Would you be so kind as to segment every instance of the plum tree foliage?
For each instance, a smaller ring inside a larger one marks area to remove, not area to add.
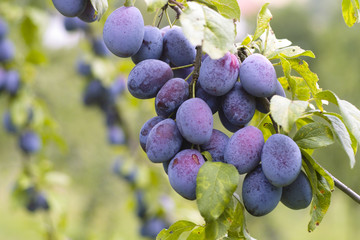
[[[355,163],[355,156],[360,138],[360,110],[349,102],[338,97],[333,91],[320,89],[318,76],[311,71],[306,59],[316,57],[312,52],[293,45],[289,40],[277,39],[270,25],[272,16],[267,3],[259,10],[255,32],[248,35],[240,42],[235,41],[236,32],[235,24],[240,18],[240,9],[236,0],[210,1],[145,0],[149,12],[156,11],[153,26],[144,24],[143,13],[129,0],[109,14],[103,25],[102,38],[93,36],[85,22],[90,23],[101,19],[108,6],[107,0],[86,0],[68,1],[52,0],[54,6],[62,15],[70,17],[63,22],[68,31],[83,31],[90,35],[93,54],[100,58],[108,57],[111,53],[118,57],[131,59],[135,65],[128,75],[127,88],[132,97],[147,101],[154,99],[156,116],[148,119],[139,130],[139,144],[152,164],[162,164],[168,180],[174,191],[187,200],[195,200],[199,211],[204,220],[203,224],[180,220],[170,226],[157,216],[149,216],[143,194],[136,186],[137,170],[126,170],[120,161],[113,165],[114,173],[126,180],[136,192],[137,215],[143,222],[141,234],[158,240],[187,239],[253,239],[247,231],[245,217],[247,213],[258,217],[268,214],[281,202],[290,209],[302,209],[310,206],[310,219],[307,231],[313,231],[321,222],[330,204],[331,192],[342,183],[316,162],[312,155],[314,150],[333,144],[336,139],[350,160],[351,168]],[[78,73],[88,80],[83,95],[84,105],[98,107],[105,116],[109,144],[132,147],[127,141],[127,131],[116,106],[116,97],[124,91],[125,84],[123,80],[116,80],[109,88],[98,77],[99,68],[92,68],[96,65],[80,59],[77,64]],[[17,114],[7,111],[3,117],[3,125],[7,132],[19,136],[18,144],[25,157],[40,151],[47,133],[40,131],[40,137],[34,129],[45,128],[51,121],[51,116],[39,122],[38,117],[47,111],[35,99],[31,99],[31,104]],[[0,18],[0,91],[6,92],[9,99],[21,99],[24,87],[23,75],[12,68],[11,62],[15,57],[15,49],[7,35],[9,30],[5,21]],[[45,194],[35,185],[16,187],[17,194],[26,196],[26,208],[31,212],[51,209]],[[345,23],[350,26],[359,21],[359,0],[343,0],[342,7]],[[214,117],[219,117],[221,124],[231,133],[227,134],[214,128]],[[360,197],[344,187],[339,188],[360,203]],[[337,106],[340,113],[328,112],[326,108],[328,103]],[[160,23],[166,18],[170,26],[159,29]],[[31,50],[34,45],[24,34],[27,45]],[[175,19],[171,20],[167,11],[175,11]],[[37,65],[42,60],[36,59],[32,64]]]

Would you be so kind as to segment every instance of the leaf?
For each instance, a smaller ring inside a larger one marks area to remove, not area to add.
[[[163,7],[168,1],[166,0],[145,0],[145,2],[147,6],[147,11],[152,12],[159,8]]]
[[[299,129],[296,133],[293,139],[298,145],[300,147],[306,149],[314,149],[324,147],[330,145],[334,143],[334,139],[333,134],[331,130],[327,125],[317,122],[313,122],[306,125]]]
[[[344,20],[348,27],[352,27],[354,24],[359,22],[359,4],[358,0],[343,0],[342,3],[342,12]]]
[[[232,19],[240,20],[240,8],[237,0],[207,0],[207,2],[209,2],[213,4],[217,9],[219,13],[223,16],[227,18]]]
[[[195,2],[188,2],[188,7],[183,12],[180,17],[182,28],[185,35],[194,46],[202,45],[204,51],[213,59],[218,59],[224,56],[229,51],[234,51],[234,42],[236,34],[234,22],[230,19],[225,18],[215,11],[204,5],[199,4]]]
[[[311,92],[314,97],[321,89],[318,88],[317,83],[319,80],[318,76],[309,69],[309,66],[306,61],[299,59],[288,59],[291,65],[292,70],[293,69],[300,74],[300,75],[305,81],[310,89]]]
[[[341,116],[336,114],[319,114],[317,115],[328,121],[332,126],[334,133],[337,137],[338,140],[348,156],[350,160],[350,164],[351,168],[353,168],[355,164],[355,156],[357,149],[357,142],[356,140],[351,138],[351,136],[346,127],[343,121]]]
[[[313,193],[313,199],[311,203],[310,210],[311,219],[308,225],[308,231],[310,232],[314,230],[319,225],[327,211],[330,205],[331,199],[331,192],[334,188],[334,182],[331,176],[320,166],[316,162],[305,150],[301,149],[302,155],[303,155],[303,159],[306,164],[303,165],[311,184]]]
[[[336,94],[331,91],[327,90],[325,90],[315,95],[316,98],[322,100],[326,100],[338,106],[339,108],[345,124],[349,130],[351,134],[353,134],[357,141],[360,142],[360,110],[354,106],[354,105],[349,102],[345,100],[341,100]]]
[[[335,190],[334,189],[334,181],[332,177],[333,176],[330,176],[328,172],[317,163],[306,150],[302,149],[300,149],[303,157],[304,158],[308,161],[317,173],[318,173],[325,178],[329,185],[331,191]]]
[[[282,126],[285,132],[289,132],[296,121],[296,120],[302,116],[302,115],[306,110],[308,106],[308,102],[304,101],[292,101],[286,98],[276,95],[271,98],[270,105],[270,107],[271,115],[278,124]]]
[[[233,199],[231,197],[230,201],[231,200],[223,213],[218,219],[207,222],[205,228],[206,239],[221,239],[226,236],[228,231],[233,223],[233,219],[237,217],[241,217],[241,215],[239,216],[235,214],[239,213],[237,211],[237,206]]]
[[[196,195],[198,208],[201,214],[206,221],[216,220],[224,211],[228,204],[231,199],[232,195],[236,189],[239,182],[239,174],[236,168],[232,165],[227,164],[220,162],[206,162],[200,169],[197,176],[197,180]]]
[[[24,41],[29,47],[35,44],[36,43],[38,43],[39,34],[38,30],[39,30],[36,24],[33,20],[30,14],[25,16],[21,23],[20,30],[21,28],[22,39],[23,37]]]
[[[212,156],[211,156],[210,152],[206,151],[204,151],[200,153],[202,154],[204,158],[206,158],[207,161],[212,162],[213,160]]]
[[[331,199],[331,191],[329,185],[329,184],[324,177],[319,174],[317,174],[317,190],[313,195],[313,199],[311,204],[310,211],[311,219],[308,225],[308,230],[309,232],[314,231],[316,227],[320,224],[330,205]]]
[[[201,226],[200,226],[188,232],[184,232],[179,238],[179,240],[205,240],[205,227]]]
[[[180,235],[185,232],[192,230],[197,225],[194,223],[189,221],[181,220],[179,221],[178,221],[169,227],[169,229],[164,229],[157,235],[156,240],[178,240]]]
[[[273,54],[275,56],[269,56],[269,58],[274,58],[279,55],[282,55],[283,57],[290,58],[297,58],[301,56],[305,56],[313,58],[315,58],[315,56],[313,52],[309,50],[305,50],[301,48],[298,46],[288,46],[290,47],[281,48],[276,50]]]
[[[338,102],[340,111],[345,123],[349,130],[354,136],[359,143],[360,141],[360,110],[358,109],[348,101],[338,99]]]
[[[264,4],[258,14],[257,21],[257,26],[254,35],[253,40],[257,40],[265,31],[269,27],[269,23],[272,18],[272,14],[271,13],[267,7],[269,4],[270,3],[265,3],[267,4]]]
[[[107,11],[108,7],[108,1],[106,0],[91,0],[91,3],[97,14],[98,18],[97,20],[99,21],[105,13]]]

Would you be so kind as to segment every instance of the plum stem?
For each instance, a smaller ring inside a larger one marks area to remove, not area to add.
[[[176,70],[185,68],[194,66],[194,64],[190,64],[181,66],[175,67],[170,68],[173,70]]]
[[[199,77],[200,67],[201,67],[202,53],[202,46],[198,45],[197,47],[196,45],[196,53],[194,69],[193,73],[193,77],[189,87],[190,97],[191,98],[195,98],[196,83]]]
[[[132,0],[126,0],[124,4],[124,6],[129,7],[135,6],[134,5],[134,4]]]

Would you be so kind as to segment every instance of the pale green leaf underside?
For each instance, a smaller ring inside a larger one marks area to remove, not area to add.
[[[188,6],[180,17],[182,28],[185,35],[194,46],[202,45],[203,51],[207,53],[212,59],[218,59],[224,56],[228,51],[233,52],[234,48],[233,44],[235,39],[235,26],[232,20],[224,17],[212,9],[204,5],[194,2],[188,2]]]
[[[106,0],[91,0],[92,5],[97,13],[98,15],[98,20],[102,19],[101,18],[107,10],[108,8],[108,1]]]
[[[239,20],[240,18],[240,8],[238,3],[237,0],[206,0],[212,3],[216,7],[220,14],[227,18]]]
[[[272,97],[270,104],[270,108],[271,114],[275,121],[277,123],[282,126],[285,132],[289,132],[296,121],[296,120],[302,116],[302,115],[306,110],[308,106],[308,102],[304,101],[292,101],[286,98],[276,95]]]

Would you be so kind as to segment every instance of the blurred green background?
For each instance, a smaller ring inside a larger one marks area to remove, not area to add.
[[[149,211],[163,215],[171,223],[181,219],[187,219],[201,224],[201,218],[197,212],[195,202],[190,202],[179,197],[171,189],[161,166],[151,164],[136,143],[140,128],[146,120],[154,116],[153,100],[139,101],[127,94],[118,99],[118,104],[131,135],[131,140],[136,146],[128,152],[121,148],[115,148],[108,146],[106,138],[106,130],[101,112],[96,109],[85,108],[82,103],[82,92],[85,85],[84,80],[74,71],[77,58],[91,51],[88,43],[83,36],[77,36],[80,40],[78,44],[56,50],[46,48],[47,62],[36,68],[36,79],[31,85],[37,95],[45,101],[51,114],[57,122],[60,133],[67,145],[67,150],[61,150],[53,144],[48,145],[43,155],[49,159],[53,171],[44,187],[48,194],[52,208],[51,220],[67,239],[79,240],[84,239],[142,239],[139,234],[140,222],[136,216],[133,190],[131,186],[111,173],[111,166],[114,159],[120,155],[124,155],[128,163],[141,169],[139,179],[139,186],[149,190],[146,200],[151,206]],[[319,1],[291,1],[281,6],[269,6],[274,18],[270,23],[278,38],[286,38],[305,49],[313,50],[317,59],[308,59],[311,68],[320,78],[319,87],[332,90],[341,98],[349,101],[359,108],[360,70],[359,64],[360,48],[360,24],[348,29],[342,18],[340,1],[330,3],[325,0]],[[292,211],[280,204],[274,211],[264,217],[258,218],[247,215],[247,224],[250,234],[257,239],[285,240],[346,239],[357,239],[360,234],[360,206],[336,188],[328,212],[320,226],[312,233],[307,233],[307,224],[309,220],[309,209],[298,211]],[[49,225],[49,215],[40,213],[30,214],[11,197],[12,188],[21,170],[21,155],[17,147],[16,139],[0,129],[0,240],[33,240],[44,239],[44,231]],[[335,176],[360,194],[360,163],[352,169],[345,153],[337,144],[315,152],[315,158]],[[43,9],[43,13],[59,17],[50,1],[22,0],[4,1],[0,4],[8,3],[25,8],[32,6]],[[10,22],[10,36],[17,48],[17,56],[21,57],[25,48],[18,32],[20,19]],[[130,61],[111,57],[109,61],[118,71],[126,75],[133,65]],[[242,27],[251,34],[255,26],[256,14],[243,12]],[[135,5],[142,10],[146,24],[151,24],[155,14],[145,13],[144,3],[138,0]],[[170,206],[164,207],[158,199],[164,194],[171,196]],[[100,34],[106,15],[101,21],[92,24],[93,31]],[[107,15],[124,1],[109,1],[110,6]],[[4,112],[7,106],[5,99],[0,95],[0,113]],[[216,128],[224,130],[217,121]]]

